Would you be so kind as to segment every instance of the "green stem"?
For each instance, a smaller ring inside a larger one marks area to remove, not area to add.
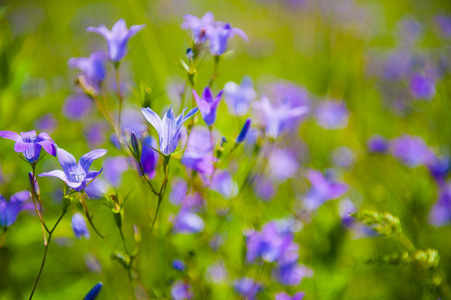
[[[209,82],[208,87],[209,85],[210,89],[214,82],[217,78],[219,74],[218,75],[218,70],[219,66],[220,56],[214,56],[214,64],[213,73]]]
[[[119,100],[118,120],[118,133],[120,136],[121,130],[121,117],[123,102],[123,98],[120,91],[120,86],[119,67],[119,62],[115,64],[116,81],[117,87],[117,96]],[[119,139],[119,136],[118,137]]]

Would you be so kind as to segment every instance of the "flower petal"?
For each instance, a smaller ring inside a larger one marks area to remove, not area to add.
[[[110,35],[110,31],[103,25],[98,26],[100,27],[88,27],[85,31],[97,33],[102,35],[104,38],[108,40]]]
[[[61,148],[57,148],[57,157],[60,164],[66,174],[67,175],[71,173],[78,174],[79,168],[79,166],[76,160],[73,155]]]
[[[49,140],[45,140],[37,143],[49,154],[53,156],[56,156],[56,146],[53,141]]]
[[[30,193],[26,190],[18,192],[11,196],[10,201],[11,202],[23,202],[27,201],[30,197]]]
[[[183,123],[195,114],[196,114],[199,108],[197,107],[194,108],[187,113],[188,114],[184,116],[182,122]]]
[[[11,131],[0,131],[0,137],[16,141],[20,141],[22,140],[19,134],[16,133]]]
[[[21,153],[25,151],[34,145],[33,143],[27,143],[20,140],[15,143],[14,150],[19,153]]]
[[[161,127],[162,129],[162,121],[161,119],[152,109],[148,108],[142,108],[141,111],[145,118],[156,130],[159,135],[160,136],[162,132]]]
[[[103,149],[95,149],[97,150],[93,150],[84,155],[80,158],[79,165],[83,168],[86,173],[88,173],[89,169],[93,162],[95,160],[103,156],[107,153],[107,150]]]

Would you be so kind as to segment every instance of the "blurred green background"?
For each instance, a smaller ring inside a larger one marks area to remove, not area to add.
[[[151,88],[154,106],[161,108],[174,101],[167,92],[170,83],[183,81],[184,75],[173,60],[185,55],[189,34],[180,28],[185,13],[201,16],[210,10],[218,20],[225,21],[245,31],[249,38],[248,44],[236,38],[231,43],[233,52],[221,60],[220,75],[213,88],[216,94],[228,81],[239,82],[245,74],[255,79],[257,90],[269,81],[288,80],[307,89],[315,99],[344,99],[351,113],[347,129],[327,132],[308,119],[301,127],[300,137],[308,147],[306,167],[325,169],[331,166],[330,152],[338,146],[348,146],[357,153],[358,159],[353,169],[345,172],[344,179],[352,187],[347,196],[362,207],[386,211],[399,216],[405,233],[419,249],[433,248],[438,250],[445,273],[451,282],[451,229],[447,226],[436,228],[428,224],[428,211],[437,199],[436,186],[424,167],[409,169],[388,156],[375,156],[366,154],[366,140],[376,132],[390,138],[406,133],[423,137],[427,144],[447,154],[451,145],[450,107],[451,79],[448,74],[436,83],[437,93],[432,101],[414,103],[409,113],[400,115],[388,109],[377,86],[377,78],[367,75],[372,54],[396,48],[399,38],[395,31],[399,20],[409,15],[423,25],[424,37],[416,46],[419,52],[441,48],[449,57],[450,41],[439,37],[434,15],[451,13],[451,1],[304,1],[300,5],[281,0],[209,1],[55,1],[0,1],[0,130],[31,131],[37,119],[49,113],[53,114],[59,124],[52,136],[59,146],[70,151],[77,158],[90,150],[82,134],[91,120],[76,122],[66,119],[61,113],[64,100],[73,93],[77,71],[67,67],[68,58],[89,55],[93,50],[106,49],[105,39],[84,29],[104,23],[109,29],[119,18],[125,18],[127,25],[146,24],[145,29],[129,41],[130,54],[121,66],[121,74],[131,88],[144,84]],[[375,237],[355,239],[341,227],[336,200],[325,204],[295,238],[301,247],[301,261],[314,270],[314,276],[303,280],[298,290],[306,291],[306,299],[438,299],[428,284],[428,272],[415,265],[366,264],[367,259],[405,250],[398,242]],[[101,239],[93,235],[89,241],[74,239],[70,226],[70,219],[67,215],[59,227],[34,299],[79,299],[96,283],[101,281],[105,284],[98,299],[130,299],[130,289],[126,271],[117,262],[110,259],[110,252]],[[207,248],[206,238],[216,226],[215,208],[208,208],[205,216],[207,231],[199,236],[151,236],[137,262],[143,287],[157,290],[164,297],[169,298],[170,282],[178,276],[169,263],[176,258],[185,258],[193,267],[190,272],[196,299],[233,299],[237,297],[227,285],[208,284],[204,275],[206,267],[217,258]],[[44,247],[38,219],[22,213],[15,225],[8,230],[4,247],[0,251],[0,299],[23,299],[28,296],[38,271]],[[293,186],[305,192],[307,183],[301,175],[282,185],[275,199],[264,204],[251,194],[240,204],[239,211],[222,230],[228,232],[221,254],[232,278],[244,275],[240,268],[244,253],[243,228],[259,228],[269,220],[285,217],[292,209],[296,197]],[[124,177],[121,193],[135,190],[126,205],[125,234],[129,241],[133,239],[132,223],[139,225],[143,232],[150,227],[149,215],[142,213],[142,206],[152,212],[156,201],[148,195],[135,174],[130,170]],[[2,139],[0,143],[0,164],[4,177],[0,184],[0,193],[7,198],[15,192],[28,188],[27,167],[12,150],[12,143]],[[100,229],[116,246],[121,243],[109,210],[99,200],[88,202]],[[59,215],[61,199],[53,192],[61,187],[61,182],[45,178],[40,180],[46,206],[46,218],[51,225]],[[221,103],[217,126],[227,137],[237,133],[235,122],[226,112],[226,105]],[[213,66],[211,57],[206,57],[199,74],[198,87],[205,86],[210,78]],[[100,273],[90,272],[84,263],[87,252],[95,255],[103,267]],[[168,216],[176,210],[165,202],[157,232],[166,233]],[[56,160],[47,158],[38,168],[38,173],[59,167]],[[137,108],[141,100],[130,91],[126,97],[128,105]],[[278,287],[270,287],[260,295],[260,299],[272,299]],[[225,206],[223,199],[211,196],[213,207]],[[173,163],[171,171],[174,176],[180,171],[178,163]],[[112,156],[121,153],[105,143]],[[114,80],[111,65],[109,79]]]

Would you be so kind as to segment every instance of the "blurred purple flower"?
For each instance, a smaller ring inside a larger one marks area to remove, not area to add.
[[[14,132],[8,131],[0,131],[0,137],[16,141],[14,148],[15,152],[19,153],[23,153],[24,157],[31,163],[35,162],[39,159],[41,148],[54,157],[56,154],[56,145],[47,133],[43,132],[37,135],[36,136],[36,131],[33,130],[28,132],[20,132],[20,135]]]
[[[270,172],[269,171],[270,176],[274,181],[283,182],[290,178],[293,178],[296,174],[299,167],[297,160],[296,153],[288,149],[273,148],[272,152],[269,156],[268,160]]]
[[[346,127],[348,123],[348,118],[349,112],[344,102],[328,101],[323,101],[317,106],[315,113],[315,117],[317,124],[321,127],[325,129],[342,129]]]
[[[142,148],[140,162],[143,168],[144,173],[147,174],[148,177],[152,179],[155,175],[156,173],[156,169],[158,161],[158,154],[153,148],[157,149],[155,148],[157,147],[156,142],[151,136],[148,136],[143,139],[142,144]]]
[[[380,135],[376,135],[378,134],[374,135],[369,139],[368,140],[367,145],[369,152],[374,153],[385,153],[388,149],[388,144],[387,139]]]
[[[182,280],[179,280],[172,285],[171,290],[171,295],[172,299],[176,300],[180,300],[189,299],[193,298],[193,293],[191,289],[190,285]]]
[[[180,271],[184,271],[186,268],[186,264],[181,260],[180,260],[177,259],[172,261],[172,267],[177,270]]]
[[[88,253],[84,256],[85,263],[88,269],[93,272],[96,273],[100,273],[102,272],[102,268],[100,263],[96,257],[92,254]]]
[[[284,292],[280,292],[275,295],[275,300],[301,300],[304,298],[305,294],[305,292],[298,292],[291,297],[290,295]]]
[[[265,127],[265,131],[268,136],[272,138],[277,138],[283,131],[287,123],[290,119],[299,118],[307,114],[308,110],[308,106],[304,106],[292,108],[288,100],[284,101],[280,106],[276,107],[271,104],[268,98],[264,96],[260,101],[254,102],[254,106],[261,115],[262,121]]]
[[[123,59],[127,53],[127,45],[130,38],[132,37],[146,25],[136,25],[132,26],[128,29],[125,21],[122,19],[114,24],[110,32],[103,24],[98,27],[88,27],[87,30],[89,32],[94,32],[102,35],[107,41],[108,47],[109,56],[112,62],[116,63]]]
[[[218,284],[224,283],[226,280],[228,275],[226,267],[223,261],[218,261],[208,266],[206,274],[206,278],[207,280],[212,282]]]
[[[87,227],[85,219],[83,215],[79,213],[77,213],[73,215],[72,219],[71,226],[75,235],[77,239],[81,239],[83,236],[87,239],[89,239],[90,235],[89,231]]]
[[[437,203],[434,205],[429,213],[429,222],[433,225],[438,227],[446,224],[451,222],[451,184],[447,183],[439,187],[439,197]]]
[[[206,182],[209,176],[213,175],[214,170],[214,166],[213,164],[216,160],[213,154],[212,144],[210,138],[210,134],[209,130],[205,127],[199,126],[195,126],[192,130],[187,143],[187,148],[181,160],[182,164],[191,169],[199,173]]]
[[[81,157],[78,163],[72,155],[66,151],[58,147],[57,152],[57,157],[60,164],[64,171],[56,170],[44,173],[38,175],[41,177],[56,177],[62,180],[70,187],[76,191],[83,191],[88,183],[95,179],[102,171],[89,171],[93,161],[103,156],[108,152],[104,149],[97,149],[89,152]]]
[[[30,210],[34,209],[34,205],[31,203],[26,203],[27,200],[30,199],[30,193],[27,191],[22,191],[16,193],[10,197],[9,202],[0,194],[0,223],[1,227],[5,228],[11,226],[16,220],[19,213],[24,210]]]
[[[442,34],[445,37],[450,37],[451,35],[451,17],[449,16],[439,15],[435,17],[437,24],[438,24]]]
[[[77,95],[66,98],[66,99],[63,105],[63,115],[69,119],[74,120],[79,120],[84,118],[91,112],[93,105],[91,99],[84,95]]]
[[[105,197],[111,187],[111,186],[107,181],[102,178],[96,178],[96,180],[91,182],[89,185],[87,185],[84,191],[88,196],[91,199],[101,199]]]
[[[122,134],[127,136],[134,132],[138,138],[142,138],[143,134],[147,129],[148,124],[142,119],[141,115],[137,109],[131,108],[127,108],[122,111],[121,118],[121,126]]]
[[[335,149],[334,150],[332,154],[332,159],[335,166],[345,168],[351,168],[353,165],[355,160],[355,156],[353,151],[350,148],[342,146]]]
[[[97,122],[87,127],[83,132],[87,141],[87,143],[90,148],[94,148],[99,146],[105,143],[106,137],[105,135],[107,131],[108,127],[105,123],[101,122]]]
[[[425,99],[429,100],[433,98],[435,96],[436,92],[434,80],[433,80],[425,75],[417,73],[413,75],[410,79],[410,89],[415,99]]]
[[[207,86],[203,91],[201,98],[193,88],[192,92],[200,111],[203,119],[208,126],[212,126],[216,120],[216,116],[217,108],[221,100],[222,95],[223,91],[221,90],[215,97],[210,89],[211,88]]]
[[[313,271],[309,268],[300,264],[295,261],[287,264],[280,265],[273,270],[273,275],[275,279],[283,285],[292,286],[296,286],[300,284],[303,278],[308,277],[313,277]]]
[[[70,67],[80,69],[83,73],[83,74],[89,85],[98,91],[99,90],[104,79],[106,78],[107,72],[105,64],[107,58],[106,54],[102,51],[91,53],[90,57],[85,57],[73,58],[69,59],[68,63]]]
[[[225,101],[227,105],[229,113],[235,116],[243,116],[247,114],[250,106],[252,102],[257,98],[257,94],[253,87],[253,82],[251,77],[245,76],[239,85],[234,82],[227,82],[224,87]]]
[[[276,192],[276,188],[271,180],[262,175],[263,176],[257,176],[254,182],[254,189],[257,195],[261,198],[266,201],[268,201],[272,199]]]
[[[434,157],[434,153],[428,147],[425,143],[423,139],[417,136],[410,136],[405,134],[401,136],[394,139],[390,142],[390,149],[393,156],[397,158],[402,162],[409,167],[414,167],[422,165],[427,165]]]
[[[248,37],[242,30],[237,28],[233,28],[229,23],[217,27],[207,26],[206,33],[210,43],[210,49],[211,55],[215,56],[219,56],[224,53],[227,49],[228,44],[228,40],[235,35],[239,36],[246,41],[248,41]]]
[[[417,41],[422,37],[423,33],[423,28],[420,22],[419,22],[415,19],[412,17],[404,17],[398,22],[397,26],[398,36],[402,41],[406,42],[408,46]]]
[[[181,26],[182,29],[191,29],[193,34],[194,42],[196,44],[198,44],[206,42],[207,38],[206,32],[208,27],[213,26],[222,25],[222,22],[215,22],[213,13],[207,11],[203,17],[199,19],[198,17],[188,14],[184,16],[184,22]]]
[[[226,170],[220,170],[216,171],[212,178],[211,183],[211,189],[212,189],[224,196],[225,198],[229,199],[236,196],[238,193],[238,189],[237,185],[233,179],[232,175]]]
[[[169,201],[174,205],[179,205],[182,203],[186,196],[188,191],[188,186],[185,180],[181,178],[177,177],[171,181],[171,188],[169,196]]]
[[[256,296],[260,290],[262,290],[261,284],[248,277],[244,277],[240,279],[235,281],[234,287],[235,291],[239,294],[244,298],[248,300],[252,300],[256,299]]]
[[[354,218],[350,216],[350,214],[356,212],[356,208],[352,201],[350,199],[346,198],[339,202],[338,208],[339,216],[340,216],[342,220],[342,224],[347,227],[349,227],[354,224]]]
[[[451,164],[449,156],[434,156],[434,157],[428,164],[428,168],[430,173],[434,178],[440,182],[442,182],[446,177],[450,170]]]
[[[189,111],[186,117],[184,114],[186,110],[186,107],[180,115],[176,118],[171,107],[162,119],[150,108],[141,108],[142,113],[146,119],[156,130],[159,136],[159,140],[160,150],[164,155],[169,155],[173,153],[176,149],[180,134],[180,131],[183,123],[191,117],[198,111],[197,107]]]
[[[34,124],[35,124],[36,129],[40,131],[45,131],[51,133],[52,133],[57,129],[58,125],[58,121],[54,116],[52,113],[49,113],[44,115],[40,118],[36,120]]]
[[[348,188],[348,185],[341,183],[335,182],[331,179],[324,176],[321,172],[316,170],[310,169],[307,174],[307,177],[311,185],[311,189],[308,191],[303,200],[304,208],[309,211],[313,211],[315,210],[324,203],[329,200],[337,199],[347,192]]]
[[[122,174],[126,171],[128,170],[127,158],[121,156],[117,156],[115,157],[110,157],[106,159],[105,160],[103,164],[104,172],[103,171],[103,176],[107,182],[116,188],[119,188],[122,182]]]
[[[182,207],[173,221],[174,225],[174,232],[179,233],[187,234],[196,233],[203,231],[205,224],[204,220],[188,208]]]

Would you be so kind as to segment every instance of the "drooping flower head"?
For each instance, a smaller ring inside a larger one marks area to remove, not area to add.
[[[283,131],[288,121],[293,118],[298,118],[307,114],[308,110],[308,106],[304,106],[292,108],[290,103],[288,101],[284,101],[280,106],[276,107],[271,104],[268,98],[264,96],[259,102],[255,102],[255,107],[261,114],[262,121],[265,127],[265,131],[268,136],[272,138],[277,138]]]
[[[0,223],[1,227],[8,227],[12,225],[16,220],[19,213],[24,210],[30,210],[34,209],[33,203],[29,203],[25,202],[30,198],[30,193],[27,191],[21,191],[11,196],[10,200],[8,201],[0,194]]]
[[[57,155],[56,154],[56,145],[47,133],[43,132],[37,135],[34,130],[27,132],[20,132],[20,135],[14,132],[8,131],[0,131],[0,137],[16,141],[14,149],[17,153],[22,153],[29,162],[32,163],[36,162],[39,158],[41,149],[42,148],[48,153],[53,156]]]
[[[83,74],[89,85],[99,91],[101,85],[107,74],[105,63],[107,59],[106,54],[102,51],[98,51],[91,54],[90,57],[83,57],[73,58],[69,59],[68,64],[71,67],[80,69],[83,73]]]
[[[55,170],[40,174],[39,177],[56,177],[64,181],[68,186],[76,191],[83,191],[88,183],[95,179],[102,171],[89,171],[93,161],[103,156],[108,152],[104,149],[97,149],[89,152],[81,157],[78,164],[73,155],[58,147],[57,152],[57,158],[63,170]]]
[[[304,198],[304,208],[310,211],[316,210],[320,206],[326,201],[336,199],[342,196],[348,189],[348,185],[342,183],[336,182],[332,179],[323,175],[320,171],[314,170],[309,170],[307,176],[308,179],[311,184],[311,189],[307,193]]]
[[[156,130],[159,136],[159,141],[160,151],[165,155],[169,155],[173,153],[176,149],[180,134],[181,127],[183,123],[191,117],[198,111],[197,107],[191,110],[185,116],[184,114],[186,110],[185,108],[180,115],[176,118],[173,111],[172,107],[167,111],[162,120],[151,108],[141,108],[142,113],[146,119]]]
[[[142,29],[146,25],[136,25],[132,26],[128,29],[125,21],[122,19],[115,23],[110,32],[103,24],[98,27],[88,27],[87,30],[89,32],[94,32],[102,35],[107,41],[108,47],[109,56],[112,62],[116,63],[123,59],[127,53],[127,46],[129,39]]]
[[[253,82],[251,77],[245,76],[239,85],[234,82],[227,82],[224,87],[225,100],[228,107],[228,111],[233,115],[238,116],[243,116],[247,113],[252,102],[257,98],[257,94],[253,87]]]
[[[71,226],[75,235],[77,239],[81,239],[83,236],[87,239],[89,239],[90,235],[89,231],[87,227],[85,219],[82,214],[78,213],[77,213],[73,215],[72,219]]]
[[[203,17],[199,19],[198,17],[188,14],[184,16],[184,22],[181,26],[182,29],[191,29],[193,34],[194,42],[196,44],[203,43],[207,41],[207,36],[206,31],[209,26],[215,26],[222,25],[222,22],[215,22],[213,13],[207,11]]]
[[[208,126],[212,126],[216,120],[216,116],[217,108],[221,100],[222,95],[223,91],[222,90],[214,97],[213,93],[209,87],[206,87],[203,91],[201,98],[193,88],[192,92],[197,104],[199,108],[203,119]]]
[[[228,44],[228,40],[235,35],[239,36],[246,41],[248,41],[248,37],[242,30],[237,28],[233,28],[228,22],[222,26],[215,27],[211,26],[208,27],[206,32],[210,43],[210,51],[212,56],[218,56],[224,53],[227,49]]]

